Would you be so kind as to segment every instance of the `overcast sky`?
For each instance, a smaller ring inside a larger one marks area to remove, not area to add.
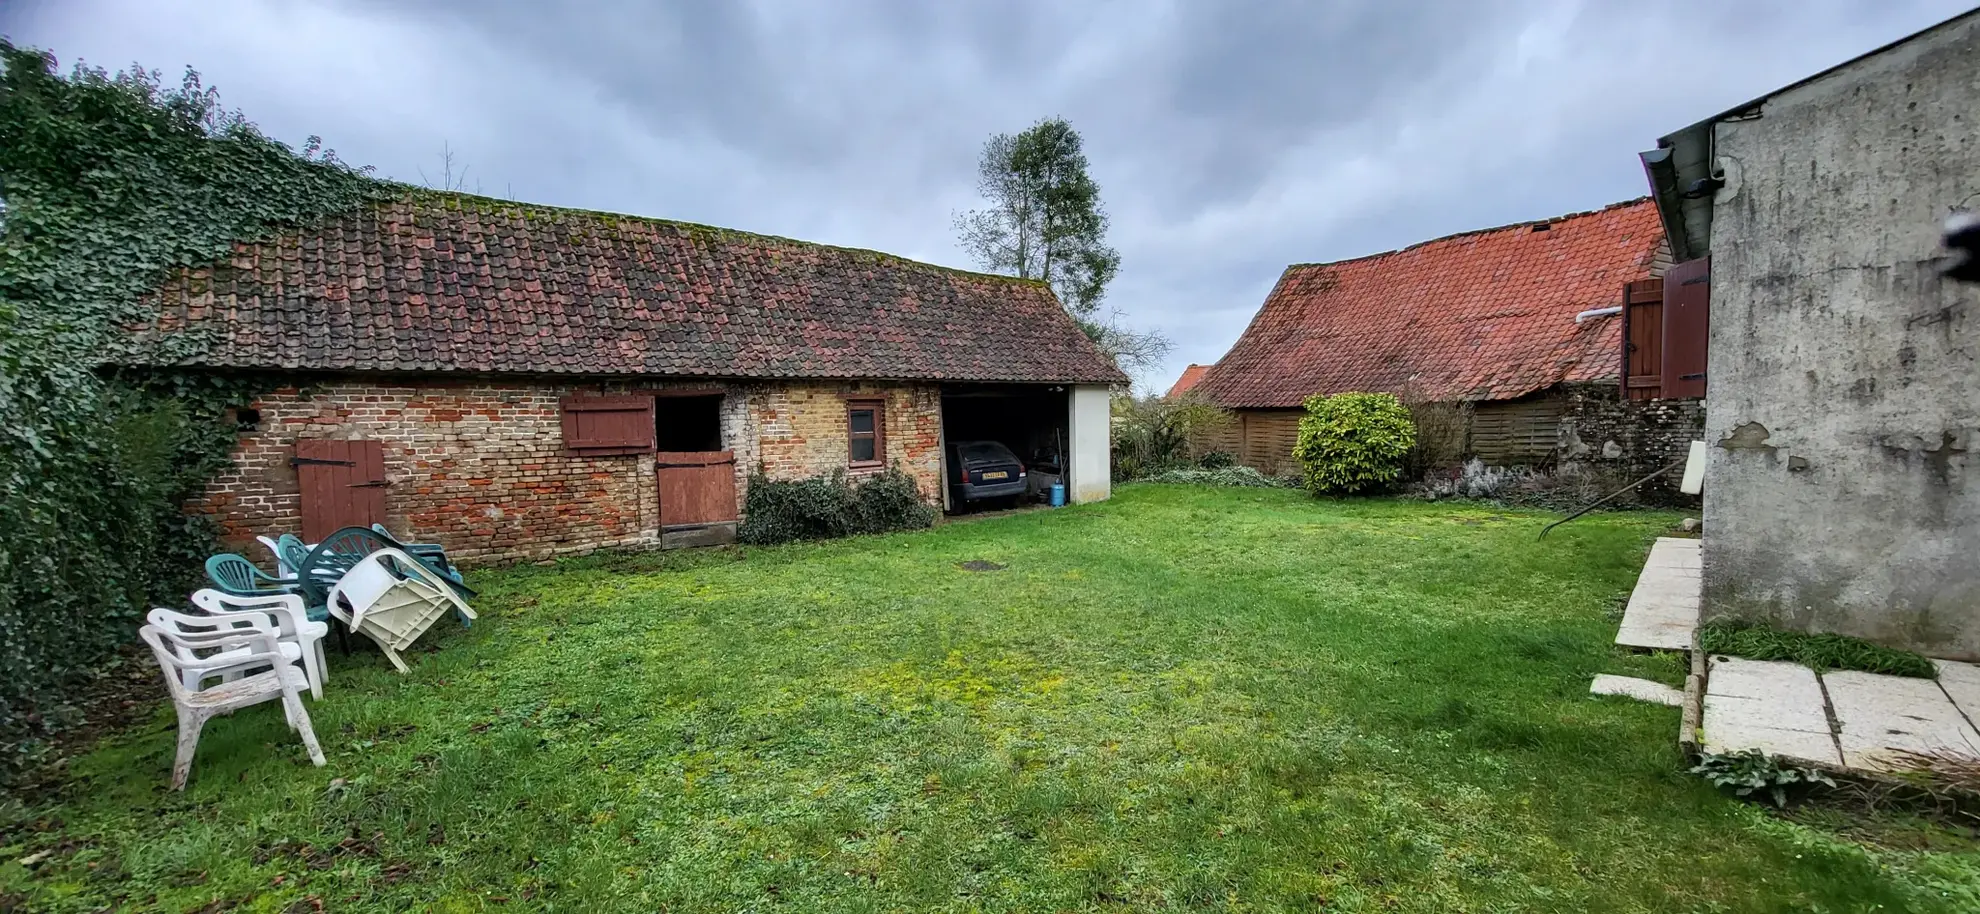
[[[975,205],[975,164],[984,138],[1060,114],[1082,132],[1123,263],[1107,299],[1126,324],[1173,338],[1173,357],[1141,380],[1161,389],[1189,362],[1213,362],[1231,345],[1287,263],[1346,259],[1464,230],[1594,208],[1646,192],[1635,154],[1674,130],[1970,8],[1968,0],[1822,0],[1625,3],[1620,0],[1328,0],[1324,2],[1000,2],[823,0],[546,3],[533,0],[342,0],[0,0],[0,35],[114,69],[135,61],[173,77],[189,63],[270,135],[295,144],[317,133],[345,159],[405,180],[437,179],[443,145],[467,168],[466,189],[528,201],[672,218],[890,252],[946,265],[973,266],[955,244],[951,214]]]

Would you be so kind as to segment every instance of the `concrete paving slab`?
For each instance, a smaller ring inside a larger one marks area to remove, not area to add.
[[[1839,725],[1837,734],[1847,766],[1888,770],[1902,767],[1902,763],[1891,756],[1892,750],[1957,753],[1980,756],[1980,736],[1935,680],[1847,671],[1826,674],[1822,678]]]
[[[1718,657],[1711,660],[1703,706],[1703,749],[1712,752],[1729,752],[1758,749],[1769,754],[1839,766],[1843,762],[1831,733],[1820,682],[1813,671],[1799,664]]]
[[[1615,642],[1624,646],[1678,650],[1688,649],[1699,620],[1701,582],[1696,569],[1696,540],[1660,538],[1654,543],[1628,603]]]
[[[1714,731],[1708,723],[1701,747],[1703,751],[1722,754],[1757,749],[1769,755],[1834,766],[1842,764],[1834,742],[1829,733],[1759,727]]]
[[[1793,662],[1748,660],[1720,655],[1710,658],[1708,695],[1760,699],[1778,697],[1797,706],[1820,708],[1822,704],[1822,692],[1816,674],[1807,666]]]
[[[1980,665],[1942,660],[1936,660],[1939,673],[1939,684],[1965,716],[1970,724],[1980,725]]]
[[[1708,692],[1703,701],[1704,721],[1707,733],[1740,729],[1769,729],[1796,730],[1830,735],[1830,723],[1819,697],[1811,702],[1791,702],[1770,698],[1749,698],[1715,695]]]
[[[1675,707],[1683,705],[1684,691],[1654,681],[1638,678],[1601,674],[1595,676],[1590,688],[1591,694],[1620,696]]]

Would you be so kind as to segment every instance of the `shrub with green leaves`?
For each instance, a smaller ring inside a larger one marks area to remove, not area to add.
[[[261,134],[238,113],[228,112],[190,69],[179,87],[163,86],[155,72],[136,70],[115,74],[80,66],[61,76],[51,55],[0,40],[0,519],[0,747],[0,773],[33,761],[33,742],[60,722],[59,685],[129,642],[148,604],[182,602],[213,542],[206,524],[181,512],[181,505],[227,457],[234,440],[226,409],[250,398],[257,381],[248,377],[110,374],[102,370],[132,343],[119,328],[143,314],[141,296],[160,285],[172,268],[221,260],[236,240],[253,240],[397,191],[308,144],[300,153]],[[154,352],[163,362],[194,353],[205,339],[179,333]]]
[[[1183,469],[1171,470],[1148,477],[1141,481],[1161,483],[1235,487],[1250,487],[1273,488],[1285,486],[1286,481],[1265,474],[1251,467],[1239,466],[1231,466],[1214,469]]]
[[[1395,395],[1384,393],[1343,393],[1330,396],[1316,395],[1305,400],[1306,415],[1301,419],[1293,455],[1301,466],[1305,488],[1316,495],[1350,495],[1384,491],[1397,485],[1415,441],[1415,428],[1408,409]]]
[[[1227,451],[1212,450],[1204,453],[1198,457],[1197,464],[1201,469],[1210,470],[1222,469],[1237,466],[1238,462],[1235,455]]]
[[[931,527],[934,517],[933,509],[922,502],[913,479],[896,468],[854,483],[843,471],[827,476],[788,481],[774,481],[760,475],[751,478],[745,503],[746,517],[737,534],[741,541],[752,544],[770,544]]]
[[[1771,757],[1756,748],[1736,753],[1720,754],[1704,754],[1690,772],[1706,777],[1717,787],[1732,789],[1737,796],[1746,797],[1762,794],[1771,799],[1777,807],[1785,807],[1791,792],[1819,785],[1835,787],[1835,782],[1826,774],[1818,769],[1796,766]]]

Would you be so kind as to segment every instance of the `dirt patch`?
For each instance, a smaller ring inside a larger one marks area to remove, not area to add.
[[[1005,569],[1009,566],[979,559],[960,563],[958,567],[964,570],[974,572],[981,572],[1000,571]]]

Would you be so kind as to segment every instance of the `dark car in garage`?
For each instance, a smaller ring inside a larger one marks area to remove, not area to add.
[[[952,502],[959,507],[968,503],[1007,499],[1014,502],[1027,492],[1028,482],[1025,466],[1006,445],[996,441],[978,440],[951,442],[948,464],[948,480]]]

